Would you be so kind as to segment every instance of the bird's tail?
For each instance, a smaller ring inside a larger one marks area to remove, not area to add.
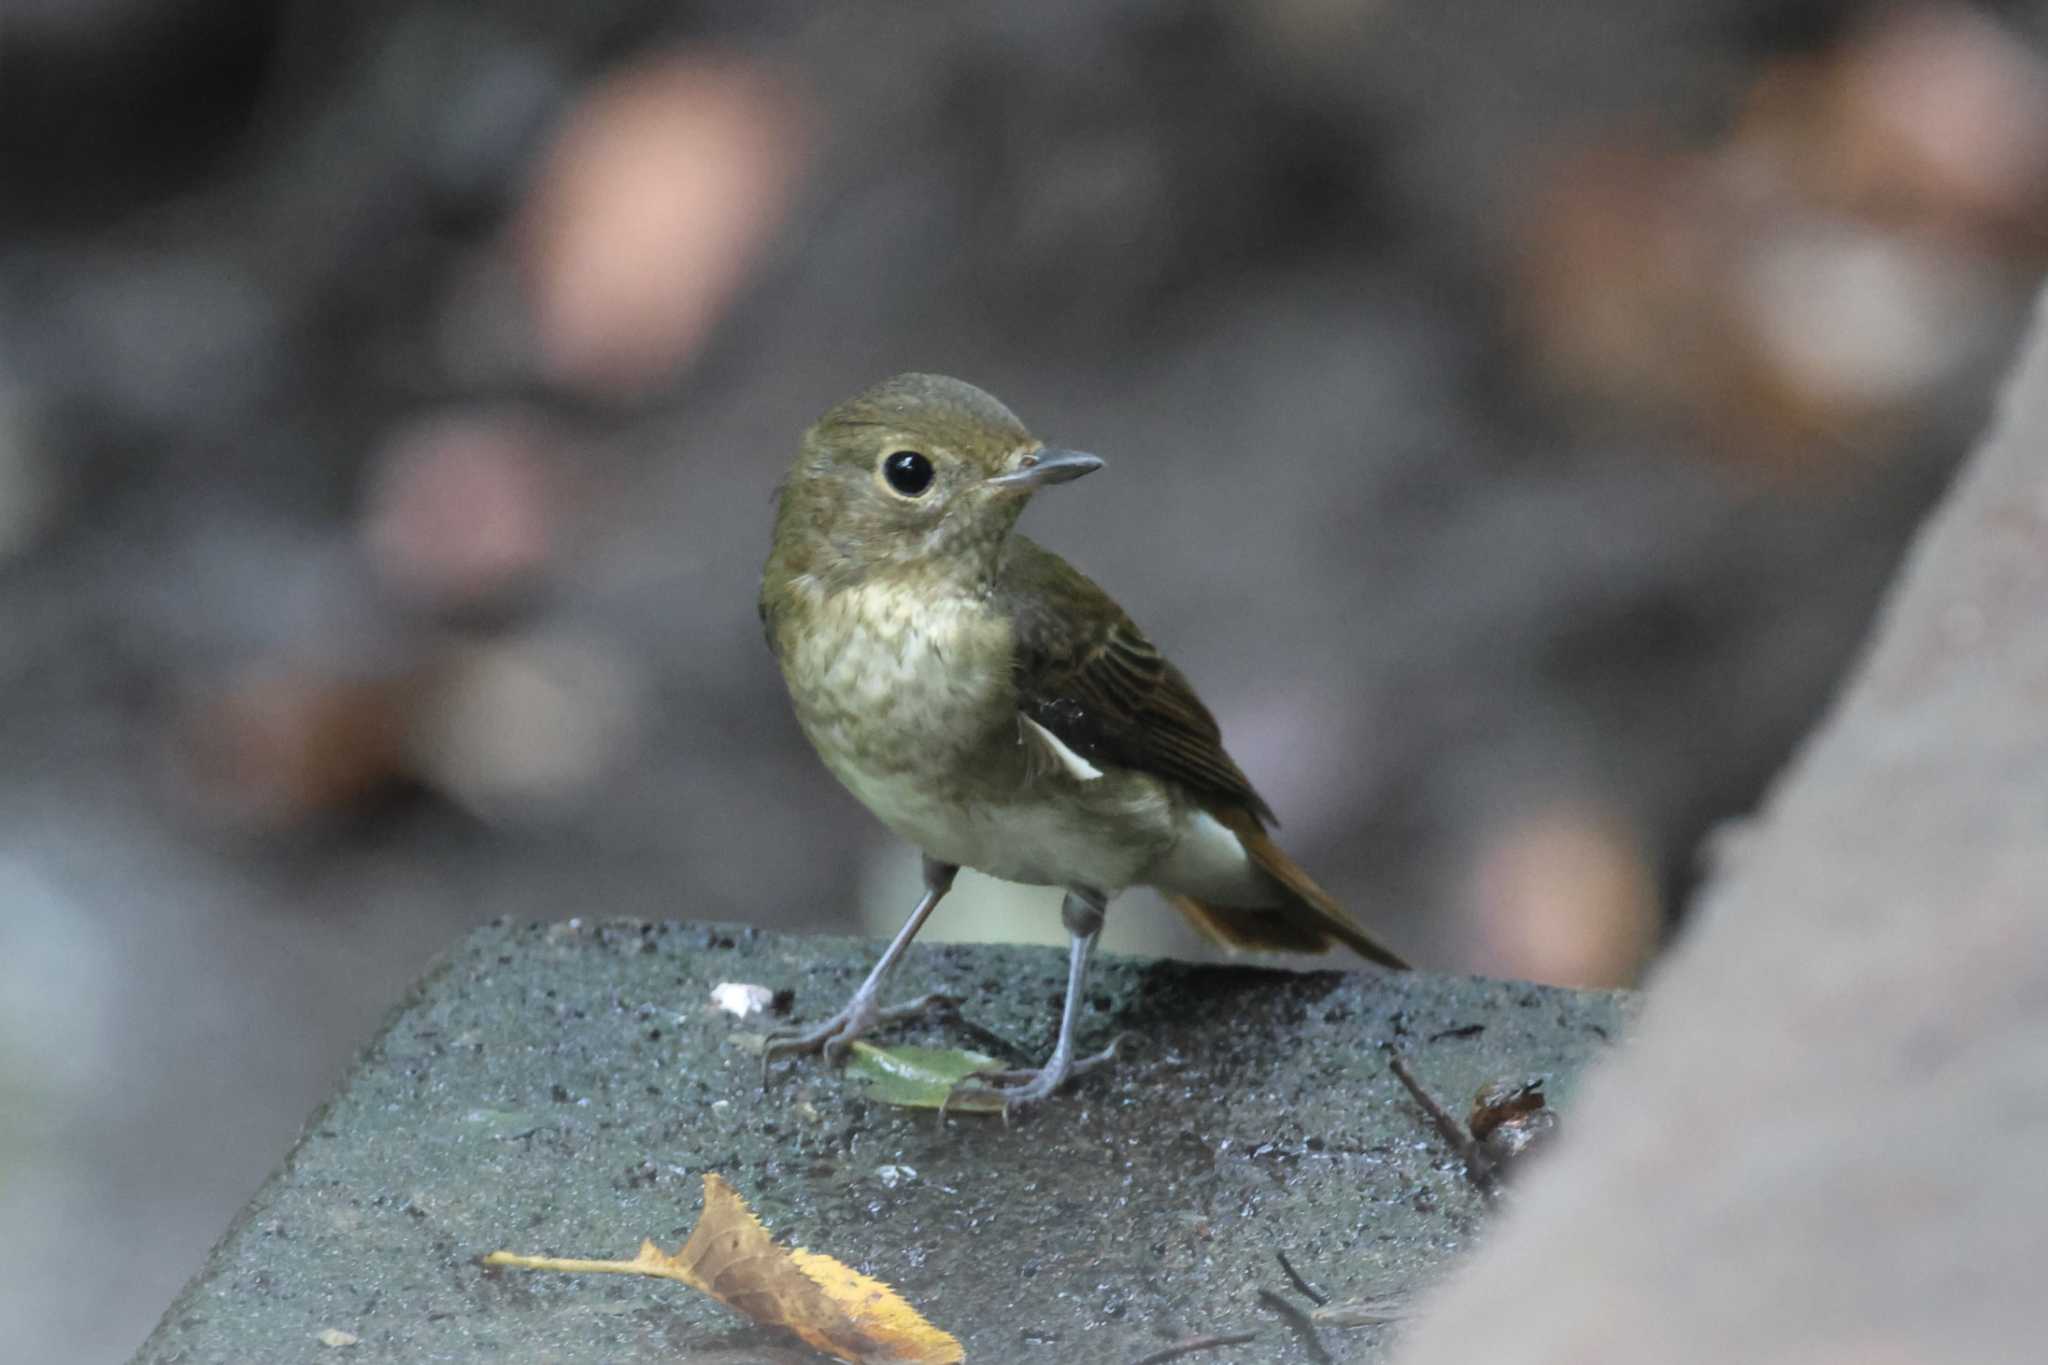
[[[1407,969],[1408,963],[1378,942],[1328,895],[1306,872],[1280,849],[1248,810],[1234,809],[1211,812],[1238,836],[1255,866],[1275,883],[1283,894],[1280,906],[1255,908],[1224,907],[1182,895],[1169,895],[1167,899],[1201,931],[1223,946],[1243,950],[1320,953],[1339,941],[1376,964],[1393,969]]]

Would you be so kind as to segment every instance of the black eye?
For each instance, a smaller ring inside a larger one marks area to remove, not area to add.
[[[934,470],[927,457],[917,452],[905,450],[892,453],[885,458],[882,468],[885,477],[892,488],[903,496],[914,497],[921,495],[931,485]]]

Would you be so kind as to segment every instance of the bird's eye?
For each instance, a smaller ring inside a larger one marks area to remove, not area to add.
[[[906,497],[917,497],[927,490],[933,479],[933,468],[927,457],[915,451],[901,450],[888,455],[883,462],[882,471],[890,487]]]

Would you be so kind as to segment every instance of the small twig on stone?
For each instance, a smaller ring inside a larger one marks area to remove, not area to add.
[[[1148,1355],[1132,1363],[1132,1365],[1161,1365],[1198,1352],[1251,1343],[1257,1336],[1257,1332],[1243,1332],[1238,1334],[1205,1336],[1186,1340]]]
[[[1463,1161],[1468,1179],[1490,1205],[1495,1199],[1498,1190],[1492,1163],[1465,1127],[1419,1082],[1400,1051],[1390,1051],[1390,1068],[1411,1094]]]
[[[1297,1269],[1292,1265],[1284,1251],[1276,1251],[1276,1257],[1283,1271],[1296,1291],[1320,1307],[1330,1302],[1328,1296],[1317,1289],[1301,1275]]]
[[[1308,1313],[1273,1291],[1262,1288],[1258,1292],[1258,1299],[1261,1304],[1281,1316],[1295,1332],[1310,1360],[1316,1365],[1336,1365],[1324,1346],[1315,1324]]]
[[[1390,1054],[1390,1070],[1401,1081],[1449,1143],[1469,1162],[1477,1157],[1476,1144],[1456,1118],[1420,1083],[1402,1054],[1397,1051]]]
[[[1404,1289],[1373,1293],[1319,1307],[1310,1314],[1311,1320],[1323,1328],[1352,1328],[1377,1326],[1406,1320],[1414,1315],[1411,1295]]]

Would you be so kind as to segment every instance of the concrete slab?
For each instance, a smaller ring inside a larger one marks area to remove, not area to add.
[[[1430,1279],[1480,1233],[1488,1216],[1454,1158],[1386,1068],[1385,1044],[1401,1045],[1430,1086],[1460,1112],[1481,1083],[1505,1074],[1548,1073],[1568,1126],[1572,1079],[1625,1025],[1630,997],[1417,974],[1285,973],[1109,957],[1099,965],[1084,1042],[1130,1032],[1129,1060],[1015,1124],[884,1107],[813,1058],[784,1067],[765,1091],[746,1025],[706,1008],[713,984],[731,980],[795,990],[795,1018],[834,1010],[862,973],[874,946],[849,939],[776,936],[723,925],[573,923],[482,928],[419,985],[135,1357],[143,1365],[319,1362],[772,1362],[815,1358],[681,1285],[649,1280],[485,1272],[475,1262],[491,1249],[629,1257],[644,1235],[672,1248],[694,1224],[703,1172],[726,1175],[774,1233],[881,1276],[965,1344],[969,1362],[1130,1362],[1190,1335],[1258,1330],[1256,1342],[1195,1357],[1217,1365],[1313,1360],[1298,1331],[1256,1302],[1259,1288],[1286,1289],[1276,1250],[1335,1295]],[[962,1022],[922,1025],[892,1036],[1038,1057],[1046,1048],[1064,965],[1056,950],[949,944],[915,951],[898,985],[963,994]],[[1380,1359],[1394,1328],[1323,1330],[1329,1360]],[[353,1347],[322,1344],[327,1330],[357,1338]]]

